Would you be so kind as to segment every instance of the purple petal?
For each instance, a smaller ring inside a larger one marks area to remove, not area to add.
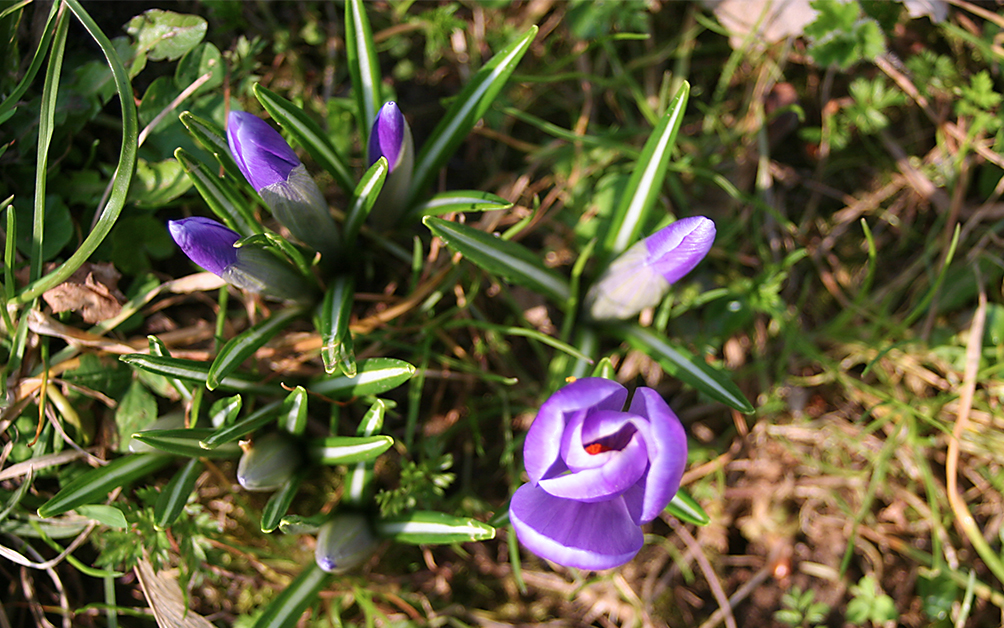
[[[389,171],[393,172],[399,164],[405,142],[407,123],[397,104],[392,101],[384,104],[377,115],[371,131],[368,148],[369,164],[370,167],[382,156],[386,158],[389,165]]]
[[[536,555],[563,566],[595,570],[617,567],[631,560],[643,546],[644,539],[641,529],[632,520],[623,501],[618,499],[594,503],[586,503],[554,497],[537,486],[528,484],[519,488],[513,496],[510,507],[510,520],[521,543]]]
[[[227,130],[228,143],[232,154],[241,172],[256,191],[278,182],[285,182],[293,169],[301,164],[300,160],[279,133],[263,120],[249,113],[238,111],[232,111],[229,116]]]
[[[679,420],[660,395],[651,389],[642,387],[636,390],[629,411],[649,418],[650,436],[646,441],[650,466],[640,485],[643,491],[641,510],[635,522],[645,523],[657,517],[672,499],[678,490],[686,464],[687,454],[687,444],[685,431]]]
[[[620,411],[599,410],[592,412],[575,414],[568,423],[562,437],[561,450],[560,454],[568,469],[574,472],[601,466],[626,447],[633,435],[638,432],[639,425],[647,431],[647,420],[632,414]],[[609,450],[591,453],[584,448],[598,442]]]
[[[614,260],[588,292],[585,300],[586,308],[592,318],[596,320],[622,320],[637,315],[642,309],[657,306],[669,289],[669,284],[660,272],[653,267],[651,257],[644,240],[636,243],[620,256]]]
[[[649,463],[644,436],[636,430],[622,449],[596,455],[605,457],[604,465],[539,480],[539,487],[554,496],[585,502],[594,502],[610,500],[618,496],[640,480],[648,467]]]
[[[560,457],[561,440],[566,426],[576,413],[588,410],[621,410],[627,398],[627,390],[618,383],[601,378],[585,378],[576,381],[555,392],[541,407],[526,437],[524,448],[524,463],[531,482],[536,483],[555,466],[565,466]]]
[[[651,257],[650,265],[670,283],[676,282],[694,268],[705,256],[712,246],[716,233],[715,225],[710,219],[699,216],[678,220],[644,240]]]
[[[193,217],[181,220],[168,221],[168,229],[174,240],[187,256],[198,265],[214,274],[222,275],[226,268],[237,261],[237,249],[232,245],[241,238],[239,234],[214,220],[202,217]]]

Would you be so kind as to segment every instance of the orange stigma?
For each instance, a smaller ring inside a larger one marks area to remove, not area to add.
[[[591,455],[596,455],[611,450],[611,448],[607,447],[601,443],[593,443],[585,447],[585,451]]]

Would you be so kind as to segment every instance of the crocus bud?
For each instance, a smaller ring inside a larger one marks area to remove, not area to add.
[[[321,526],[318,533],[315,554],[316,563],[324,571],[335,573],[343,573],[363,563],[375,550],[377,543],[364,516],[356,513],[339,514]]]
[[[168,229],[174,240],[190,259],[203,268],[219,276],[232,285],[256,293],[261,293],[281,299],[303,300],[311,296],[312,288],[293,267],[283,262],[269,252],[254,246],[237,248],[233,245],[240,239],[240,235],[217,221],[202,217],[193,217],[168,222]]]
[[[657,305],[665,295],[671,285],[692,270],[704,257],[712,246],[716,232],[714,222],[701,216],[678,220],[649,237],[636,243],[611,263],[589,290],[584,301],[586,310],[594,320],[620,320],[635,316],[645,308]]]
[[[294,438],[284,433],[272,433],[256,439],[253,444],[247,446],[238,464],[237,478],[240,485],[248,491],[269,491],[278,489],[290,481],[305,459],[303,452]]]
[[[231,111],[228,120],[227,133],[230,150],[240,170],[277,219],[298,239],[326,256],[333,255],[339,240],[338,229],[329,212],[327,203],[317,185],[291,148],[277,131],[258,117],[245,112]]]
[[[385,157],[389,165],[389,171],[382,190],[370,214],[371,220],[380,228],[391,228],[405,209],[404,205],[411,181],[414,161],[414,150],[412,136],[409,125],[395,102],[388,102],[381,107],[376,117],[370,136],[368,147],[368,163],[371,167],[380,157]]]

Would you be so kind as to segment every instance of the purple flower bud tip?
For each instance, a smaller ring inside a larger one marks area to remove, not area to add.
[[[227,133],[229,148],[240,170],[251,185],[258,191],[270,185],[287,180],[291,171],[302,163],[280,134],[265,121],[249,113],[233,110],[228,117]]]
[[[687,457],[686,435],[681,423],[663,399],[652,389],[638,387],[628,408],[624,408],[629,392],[616,382],[600,378],[584,378],[560,389],[543,404],[527,435],[524,448],[525,465],[530,481],[515,492],[510,505],[510,519],[520,541],[535,554],[558,564],[585,569],[606,569],[624,564],[637,554],[644,542],[640,526],[656,518],[669,503],[679,488]]]
[[[377,115],[370,136],[368,150],[370,167],[382,156],[388,159],[389,169],[392,173],[399,164],[401,159],[406,135],[407,123],[396,102],[390,101],[383,105]]]
[[[706,255],[714,242],[716,231],[714,222],[703,216],[680,219],[644,240],[650,256],[650,265],[670,283],[674,283],[692,270]]]
[[[193,217],[168,222],[168,229],[173,239],[187,256],[199,266],[217,275],[222,275],[226,269],[237,261],[237,251],[234,247],[234,243],[241,238],[239,234],[214,220],[202,217]]]

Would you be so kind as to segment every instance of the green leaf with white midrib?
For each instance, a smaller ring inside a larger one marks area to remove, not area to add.
[[[710,397],[746,414],[756,411],[739,389],[724,373],[689,355],[681,348],[674,348],[664,338],[648,329],[635,325],[616,326],[632,344],[663,364],[663,368],[694,388]]]
[[[196,482],[204,467],[203,463],[197,458],[192,458],[178,471],[161,491],[154,508],[154,524],[157,529],[162,530],[169,528],[177,521],[194,489]]]
[[[272,600],[254,624],[252,628],[291,628],[299,622],[303,613],[310,604],[315,601],[318,592],[330,581],[332,575],[322,570],[312,559],[300,574]]]
[[[243,361],[250,357],[261,347],[273,337],[291,321],[303,313],[302,308],[292,307],[286,307],[265,320],[248,329],[231,339],[223,346],[210,367],[207,376],[206,385],[209,390],[213,390],[220,385],[223,379],[239,367]]]
[[[356,396],[375,395],[391,390],[408,381],[415,373],[415,367],[407,362],[392,358],[370,358],[359,363],[356,377],[350,378],[344,375],[316,380],[307,385],[311,392],[340,399]]]
[[[376,56],[370,24],[362,0],[347,0],[345,4],[345,42],[348,66],[358,110],[358,122],[363,146],[367,146],[369,135],[372,129],[381,101],[379,90],[381,82],[380,68]]]
[[[377,435],[373,436],[341,437],[331,437],[313,440],[308,443],[307,448],[308,456],[316,462],[326,465],[332,465],[351,464],[373,460],[392,446],[394,442],[392,437],[385,435]]]
[[[321,353],[322,361],[326,373],[332,374],[340,370],[350,379],[358,374],[358,366],[355,361],[353,343],[349,323],[354,296],[354,279],[347,275],[340,275],[334,279],[323,297],[319,315],[318,326],[322,341]]]
[[[193,114],[188,110],[179,114],[179,119],[199,145],[212,154],[228,174],[245,187],[247,191],[254,193],[253,189],[240,170],[230,153],[229,144],[223,130],[214,123]]]
[[[570,295],[570,289],[567,280],[551,270],[546,268],[530,250],[518,243],[504,240],[468,226],[428,216],[422,220],[433,234],[439,236],[453,250],[460,253],[470,261],[488,272],[498,275],[512,282],[534,290],[562,305],[567,301]]]
[[[273,493],[263,509],[260,522],[260,530],[265,533],[270,533],[279,527],[281,520],[286,514],[308,471],[303,469],[292,477],[288,482]]]
[[[284,401],[276,401],[260,408],[242,420],[230,425],[221,427],[200,441],[200,446],[204,449],[211,450],[238,439],[254,431],[275,423],[282,409]]]
[[[241,449],[235,444],[230,447],[221,447],[208,452],[199,443],[214,434],[216,430],[212,428],[181,428],[179,429],[146,430],[133,433],[132,438],[167,453],[189,457],[234,458],[241,456]]]
[[[175,458],[159,454],[131,454],[115,460],[104,466],[90,470],[77,477],[61,489],[57,494],[38,509],[38,516],[44,518],[55,516],[73,509],[81,505],[96,503],[106,499],[111,491],[127,483],[146,476],[166,465]]]
[[[250,210],[249,204],[240,196],[227,179],[218,177],[202,162],[179,147],[174,154],[197,190],[205,201],[212,212],[230,228],[236,231],[243,237],[263,232],[263,228]]]
[[[495,537],[495,528],[485,523],[470,518],[453,516],[443,513],[427,511],[416,511],[404,515],[377,520],[374,530],[379,536],[392,539],[397,542],[413,544],[441,544],[461,542],[489,540]]]
[[[473,190],[461,190],[440,193],[415,208],[413,213],[417,217],[423,217],[429,215],[440,215],[455,212],[474,212],[510,209],[514,204],[498,196],[490,193]]]
[[[380,194],[389,171],[389,166],[386,157],[381,156],[365,173],[354,191],[354,198],[346,214],[344,233],[344,245],[351,250],[355,249],[359,232]]]
[[[169,377],[205,384],[208,378],[209,364],[203,362],[178,358],[135,353],[119,356],[119,360],[131,366]],[[274,394],[283,392],[279,385],[268,385],[252,379],[235,375],[231,375],[222,379],[219,384],[219,388],[249,393]]]
[[[353,179],[344,160],[319,126],[298,107],[289,101],[259,84],[255,84],[254,89],[255,96],[270,115],[302,145],[318,164],[330,173],[344,190],[354,190]]]
[[[700,505],[681,487],[664,510],[683,521],[695,524],[695,525],[704,526],[710,524],[710,518]]]
[[[308,397],[306,390],[301,386],[297,386],[290,393],[283,402],[282,410],[283,414],[282,424],[282,428],[291,434],[298,436],[304,432],[307,423]]]
[[[673,100],[667,112],[647,140],[623,195],[621,202],[615,210],[610,228],[604,246],[608,254],[615,255],[624,251],[639,238],[645,219],[655,202],[662,187],[669,161],[682,120],[689,94],[689,83],[685,82]]]
[[[419,195],[431,181],[437,171],[449,158],[452,153],[490,106],[529,47],[537,33],[537,26],[533,26],[520,38],[495,56],[475,74],[457,97],[423,146],[416,160],[407,207],[414,205]]]

